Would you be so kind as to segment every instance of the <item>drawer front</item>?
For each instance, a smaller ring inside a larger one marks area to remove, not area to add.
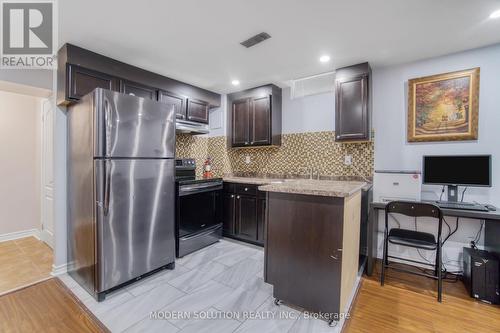
[[[235,185],[234,183],[224,182],[223,184],[223,188],[224,192],[229,193],[235,193],[234,185]]]
[[[239,194],[256,196],[257,194],[257,185],[249,184],[234,184],[235,190],[235,192]]]

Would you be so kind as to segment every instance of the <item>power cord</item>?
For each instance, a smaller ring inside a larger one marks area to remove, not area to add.
[[[444,244],[451,236],[457,232],[459,223],[459,217],[456,218],[456,224],[455,228],[452,233],[449,225],[445,218],[443,216],[443,220],[448,227],[449,231],[450,231],[446,238],[444,240],[442,244],[444,245]],[[462,190],[461,198],[460,202],[463,202],[465,193],[467,191],[468,187],[465,187],[463,191]],[[444,191],[444,186],[443,189]]]

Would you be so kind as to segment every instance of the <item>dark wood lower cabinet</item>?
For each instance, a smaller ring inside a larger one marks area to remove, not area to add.
[[[226,235],[232,235],[235,233],[234,228],[235,230],[234,219],[235,221],[236,199],[236,195],[233,193],[224,193],[223,196],[223,233]]]
[[[236,200],[237,213],[236,226],[236,230],[235,235],[239,237],[244,238],[251,240],[257,240],[257,214],[257,198],[253,196],[243,195],[237,195]]]
[[[263,194],[263,197],[260,197],[263,192],[259,192],[259,196],[257,200],[257,241],[260,242],[264,243],[265,240],[264,235],[264,228],[266,215],[266,203],[265,194]]]
[[[257,185],[246,185],[229,183],[225,183],[224,188],[224,205],[223,210],[224,214],[223,227],[224,236],[230,237],[257,245],[263,245],[264,239],[265,203],[265,196],[261,192],[257,191]]]

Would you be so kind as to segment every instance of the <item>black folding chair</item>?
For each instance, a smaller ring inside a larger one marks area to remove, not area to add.
[[[385,221],[384,240],[383,257],[381,277],[381,285],[384,286],[385,274],[385,270],[388,268],[407,273],[433,278],[438,280],[438,301],[441,302],[442,298],[442,242],[441,238],[443,217],[440,208],[431,204],[416,202],[392,201],[387,204],[385,211]],[[413,230],[397,228],[388,229],[388,218],[391,213],[396,213],[415,218],[422,217],[430,217],[438,220],[438,224],[437,241],[433,234]],[[436,250],[436,259],[434,264],[392,256],[388,255],[388,243],[420,249],[429,250]],[[433,275],[422,272],[418,272],[403,268],[389,265],[389,258],[426,265],[433,267],[435,271]]]

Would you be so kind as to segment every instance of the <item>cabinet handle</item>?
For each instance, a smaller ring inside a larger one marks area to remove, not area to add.
[[[251,143],[250,141],[250,144],[254,144],[253,140]]]
[[[246,187],[245,186],[244,191],[248,191],[248,188]]]
[[[137,96],[133,93],[129,93],[129,95],[133,96]]]
[[[192,119],[192,116],[189,116],[188,119]]]
[[[232,195],[229,197],[233,198],[236,196]]]
[[[239,199],[240,199],[240,198],[239,194],[236,198]]]
[[[331,258],[335,260],[338,260],[338,257],[333,255],[330,255]]]

